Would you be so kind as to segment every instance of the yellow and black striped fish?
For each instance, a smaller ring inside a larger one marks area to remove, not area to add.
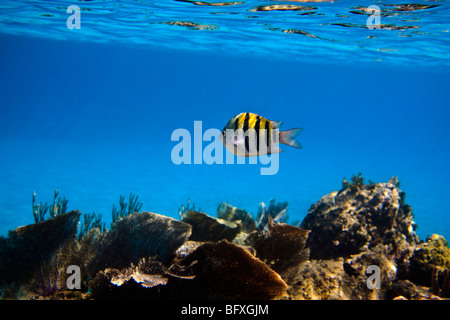
[[[298,128],[282,131],[278,131],[282,123],[279,121],[271,121],[261,116],[247,112],[238,115],[232,118],[221,132],[220,139],[228,150],[236,155],[245,157],[272,154],[282,152],[278,145],[280,143],[286,144],[296,148],[302,149],[302,145],[293,138],[301,133],[304,129]]]

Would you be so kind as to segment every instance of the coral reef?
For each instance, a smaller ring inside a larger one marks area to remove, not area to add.
[[[95,258],[88,264],[88,269],[91,269],[90,273],[95,273],[100,270],[107,268],[122,268],[127,267],[132,263],[137,263],[142,258],[151,257],[155,256],[163,263],[169,262],[174,257],[176,250],[191,236],[192,228],[190,225],[168,217],[154,213],[145,212],[132,214],[120,219],[113,224],[110,231],[101,237],[99,250],[96,254]]]
[[[327,259],[341,257],[347,257],[352,254],[356,254],[382,243],[390,246],[389,252],[398,252],[404,250],[409,246],[418,244],[419,239],[414,231],[416,226],[413,220],[412,210],[410,206],[404,203],[405,194],[396,186],[397,180],[392,178],[388,183],[379,183],[365,184],[361,176],[352,178],[352,183],[344,182],[342,190],[333,192],[324,196],[315,204],[311,208],[301,224],[302,228],[311,230],[308,240],[308,245],[311,249],[311,257],[315,259]]]
[[[282,223],[283,224],[274,223],[270,219],[267,232],[254,232],[249,235],[245,243],[256,250],[256,256],[268,265],[275,271],[280,274],[283,279],[289,283],[295,278],[299,267],[309,258],[309,249],[305,249],[306,240],[308,236],[309,231],[293,226]]]
[[[16,298],[21,291],[32,292],[37,292],[45,296],[55,292],[63,286],[56,283],[64,278],[59,276],[59,268],[66,264],[66,259],[60,256],[72,251],[72,245],[75,238],[80,211],[72,211],[67,213],[55,216],[53,218],[34,224],[21,227],[9,232],[7,238],[0,237],[0,291],[3,297]]]
[[[416,247],[414,252],[410,260],[409,271],[411,280],[418,284],[426,286],[432,286],[432,280],[436,275],[432,275],[446,270],[450,270],[450,250],[448,246],[448,242],[443,238],[445,237],[435,234],[427,238],[425,243],[422,243]],[[443,278],[442,281],[438,281],[443,283]]]
[[[440,270],[437,268],[435,268],[432,275],[432,290],[433,294],[441,296],[441,297],[450,298],[450,269]]]
[[[357,300],[366,299],[384,299],[385,290],[376,290],[369,288],[367,284],[368,278],[367,271],[369,266],[374,265],[380,268],[380,288],[387,288],[391,285],[396,274],[394,264],[383,253],[383,248],[379,246],[374,251],[367,251],[350,257],[346,259],[342,257],[335,259],[318,260],[312,259],[303,264],[297,272],[297,277],[296,282],[291,285],[289,289],[289,295],[293,299],[334,300],[346,300],[353,299]]]
[[[232,241],[240,231],[240,225],[234,222],[212,217],[204,213],[195,211],[188,211],[182,215],[182,221],[187,223],[192,226],[192,234],[190,239],[194,241],[218,241],[222,239],[226,239]]]
[[[255,257],[247,250],[238,245],[231,243],[226,240],[222,240],[216,243],[205,243],[185,258],[181,264],[184,266],[192,265],[191,269],[195,277],[183,291],[189,292],[189,297],[196,299],[271,299],[279,298],[283,296],[287,288],[286,284],[277,273],[272,270],[264,263]]]
[[[216,243],[208,242],[201,245],[185,258],[181,260],[179,265],[174,263],[169,269],[154,259],[141,260],[138,265],[120,270],[109,268],[98,273],[91,286],[94,299],[145,299],[149,298],[158,299],[166,298],[179,299],[271,299],[283,296],[287,287],[279,275],[245,249],[226,240],[222,240]]]
[[[342,189],[326,195],[313,205],[299,227],[287,224],[288,203],[271,200],[268,206],[261,202],[255,218],[245,210],[221,202],[217,210],[217,218],[190,207],[190,202],[179,210],[181,221],[151,212],[138,212],[142,205],[132,193],[127,204],[121,195],[118,207],[113,206],[113,222],[109,231],[101,221],[101,216],[94,213],[84,214],[81,223],[79,210],[65,213],[67,200],[58,199],[56,191],[52,205],[32,203],[37,223],[11,230],[6,237],[0,237],[0,298],[7,299],[229,299],[237,300],[256,299],[367,299],[424,300],[450,298],[450,250],[447,242],[442,236],[432,235],[422,242],[416,234],[411,207],[405,204],[405,196],[396,177],[385,183],[365,182],[361,173],[343,181]],[[69,285],[70,269],[75,266],[79,269],[79,283],[75,289]]]
[[[408,280],[400,280],[396,282],[387,290],[386,294],[386,298],[389,299],[394,299],[397,297],[403,297],[407,299],[409,299],[413,298],[417,291],[415,284]]]
[[[0,279],[7,284],[15,281],[28,279],[39,271],[40,264],[49,261],[58,250],[73,239],[76,233],[78,220],[80,215],[80,211],[72,211],[68,213],[56,216],[54,218],[34,224],[21,227],[9,232],[7,238],[0,237]],[[41,282],[40,276],[38,281]]]

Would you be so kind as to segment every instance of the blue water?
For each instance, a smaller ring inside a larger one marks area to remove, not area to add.
[[[215,216],[217,206],[224,201],[256,214],[259,202],[274,199],[289,202],[290,221],[303,219],[311,205],[327,193],[340,189],[343,178],[361,172],[366,179],[384,182],[397,175],[408,204],[412,206],[420,238],[436,232],[450,238],[450,217],[447,204],[450,192],[450,125],[450,56],[449,25],[450,3],[446,1],[417,1],[413,2],[436,7],[405,11],[378,1],[301,3],[297,2],[251,1],[229,6],[212,6],[176,1],[1,1],[0,6],[0,234],[33,221],[31,199],[33,192],[37,192],[37,201],[51,202],[55,188],[69,200],[68,209],[100,213],[107,225],[111,222],[111,210],[121,195],[137,194],[143,203],[142,209],[178,218],[178,208],[189,199],[206,212]],[[194,134],[194,121],[202,121],[203,132],[210,128],[222,129],[231,117],[246,111],[284,122],[283,128],[303,127],[304,131],[298,138],[305,149],[297,150],[284,145],[277,175],[260,175],[261,164],[173,164],[171,157],[172,148],[178,143],[170,140],[174,129],[183,128]],[[369,30],[365,26],[368,15],[350,12],[377,3],[382,9],[381,24],[393,26],[414,26],[418,28]],[[66,7],[76,3],[81,9],[81,29],[68,30]],[[290,11],[251,11],[260,5],[281,4],[310,6],[317,9]],[[296,29],[304,33],[287,33],[282,31]],[[403,0],[388,4],[407,4]]]

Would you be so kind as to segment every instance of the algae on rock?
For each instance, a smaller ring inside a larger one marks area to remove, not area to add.
[[[422,285],[428,286],[432,286],[432,277],[434,272],[441,272],[447,269],[450,269],[450,250],[448,246],[448,243],[443,236],[435,234],[427,238],[425,242],[417,246],[410,260],[409,273],[410,271],[410,278],[415,282]],[[444,282],[442,280],[438,282]]]
[[[411,207],[404,202],[404,193],[392,182],[368,184],[356,183],[334,192],[327,194],[312,206],[301,224],[302,228],[311,230],[308,240],[308,245],[311,249],[311,257],[315,259],[326,259],[340,257],[345,257],[362,252],[381,243],[389,245],[391,253],[403,250],[409,246],[419,244],[419,239],[414,231],[416,227],[413,218]]]

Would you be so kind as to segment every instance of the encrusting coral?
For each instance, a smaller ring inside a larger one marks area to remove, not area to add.
[[[309,212],[301,224],[302,228],[311,230],[308,240],[308,245],[311,249],[311,257],[316,259],[320,258],[325,259],[350,256],[371,248],[380,243],[389,245],[391,252],[398,252],[404,250],[408,247],[419,243],[419,239],[414,231],[416,226],[413,220],[412,210],[410,206],[404,203],[405,194],[396,186],[397,179],[393,178],[387,183],[378,183],[364,184],[361,175],[353,179],[353,184],[344,184],[343,189],[326,195],[310,208]]]
[[[430,286],[432,285],[432,279],[445,270],[450,270],[450,250],[448,246],[448,242],[443,238],[445,237],[435,234],[427,238],[425,242],[417,246],[410,260],[409,271],[411,280],[421,285]],[[444,278],[437,282],[444,282]]]
[[[5,299],[254,299],[439,299],[450,297],[450,250],[443,236],[433,235],[423,243],[416,234],[411,207],[405,204],[405,194],[400,190],[398,181],[395,177],[386,183],[366,183],[359,173],[349,181],[344,180],[342,189],[326,195],[313,205],[299,227],[287,224],[288,203],[271,200],[269,207],[261,203],[255,218],[245,210],[223,203],[218,206],[217,219],[188,205],[180,209],[181,221],[151,212],[136,212],[142,205],[132,193],[127,204],[121,195],[119,207],[113,207],[113,222],[109,231],[101,222],[101,215],[85,214],[80,225],[80,211],[64,213],[67,200],[58,200],[56,192],[51,206],[44,204],[36,205],[33,197],[33,215],[40,222],[10,231],[7,237],[0,237],[0,297]],[[69,275],[66,271],[72,265],[80,268],[79,289],[73,290],[66,285]],[[54,214],[44,219],[50,207]]]

